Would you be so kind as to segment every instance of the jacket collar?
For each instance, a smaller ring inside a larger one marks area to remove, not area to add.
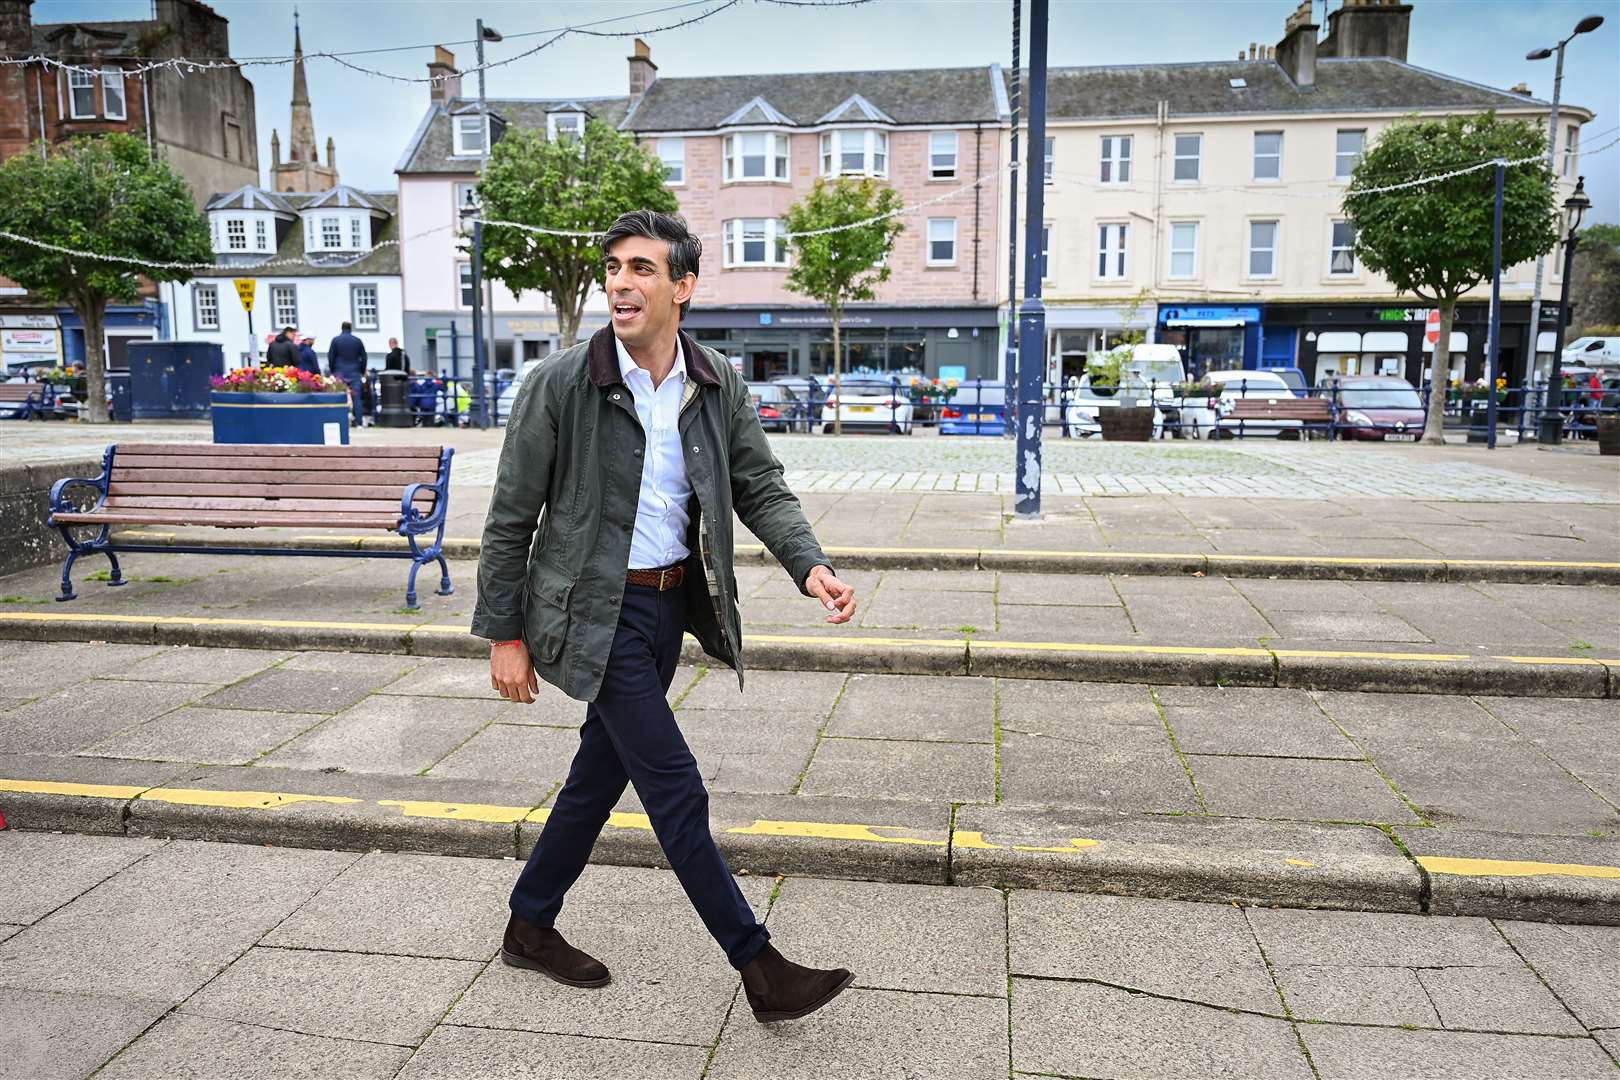
[[[596,386],[603,387],[621,384],[622,380],[614,335],[611,326],[600,328],[590,339],[588,347],[590,379]],[[719,379],[705,351],[684,331],[678,331],[689,378],[698,385],[719,386]]]

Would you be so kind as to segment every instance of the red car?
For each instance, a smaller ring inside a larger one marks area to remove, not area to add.
[[[1421,437],[1425,421],[1423,403],[1418,391],[1402,378],[1390,376],[1348,376],[1336,380],[1331,398],[1337,405],[1337,420],[1340,437],[1368,440],[1415,442]]]

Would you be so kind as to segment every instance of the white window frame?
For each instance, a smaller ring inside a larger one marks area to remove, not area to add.
[[[1097,223],[1098,246],[1095,278],[1099,281],[1124,282],[1130,278],[1129,249],[1130,223],[1121,221],[1104,221]]]
[[[219,286],[210,284],[195,284],[192,291],[193,307],[193,324],[195,329],[201,331],[207,330],[218,331],[220,327]],[[211,318],[207,317],[211,307]]]
[[[1335,130],[1334,175],[1336,180],[1347,181],[1351,178],[1354,169],[1365,154],[1367,132],[1365,128],[1339,129]],[[1353,134],[1361,136],[1357,149],[1352,152],[1346,152],[1339,144],[1340,137]]]
[[[255,219],[255,249],[259,251],[269,251],[268,226],[264,218],[260,217]]]
[[[101,73],[101,95],[103,114],[107,119],[120,120],[127,120],[127,104],[123,70],[119,68],[106,68]],[[114,108],[114,96],[116,96],[116,112]]]
[[[226,218],[225,229],[226,250],[234,252],[248,250],[246,219],[239,217]]]
[[[1329,255],[1327,273],[1330,278],[1339,279],[1353,279],[1360,275],[1360,265],[1355,255],[1355,230],[1353,224],[1346,219],[1340,218],[1330,218],[1329,223],[1328,250]],[[1350,260],[1350,270],[1336,270],[1334,264],[1336,254],[1341,251],[1348,252]],[[1345,226],[1349,231],[1349,245],[1338,245],[1336,234],[1340,226]]]
[[[1171,220],[1168,227],[1169,251],[1166,267],[1166,277],[1170,280],[1196,280],[1199,276],[1199,270],[1201,222],[1194,220]],[[1176,268],[1177,255],[1190,255],[1190,270],[1185,273],[1177,273]],[[1191,246],[1178,245],[1177,229],[1191,229]]]
[[[1102,135],[1100,139],[1100,155],[1099,182],[1112,185],[1124,185],[1130,183],[1133,138],[1129,135]]]
[[[958,257],[958,222],[955,217],[949,218],[930,218],[927,223],[926,244],[926,265],[930,267],[949,267],[957,265]],[[938,258],[935,253],[935,244],[950,243],[950,258]],[[949,237],[936,236],[936,232],[948,231]]]
[[[485,148],[488,144],[488,131],[487,116],[476,113],[465,113],[452,116],[453,144],[453,156],[480,157],[485,153]],[[470,146],[467,140],[468,135],[477,135],[482,127],[482,140],[478,146]]]
[[[1043,173],[1044,183],[1049,185],[1055,183],[1055,136],[1045,136],[1043,150]]]
[[[723,268],[753,269],[781,268],[789,265],[790,250],[788,242],[782,236],[786,231],[781,222],[773,218],[734,218],[723,221]],[[751,240],[763,243],[764,258],[760,260],[745,260],[746,246]]]
[[[655,145],[655,150],[664,167],[665,185],[670,187],[685,186],[685,140],[683,136],[657,138]]]
[[[474,302],[470,297],[475,296],[471,262],[467,260],[458,260],[456,266],[456,288],[457,306],[461,308],[470,308]]]
[[[1245,245],[1244,278],[1251,280],[1276,280],[1278,276],[1281,242],[1281,218],[1255,218],[1245,220]],[[1269,248],[1256,247],[1254,241],[1254,228],[1258,225],[1271,225],[1271,244]],[[1268,273],[1254,273],[1254,254],[1258,251],[1268,251],[1270,256],[1270,268]]]
[[[351,313],[351,322],[355,330],[378,330],[380,322],[380,297],[378,284],[372,283],[356,283],[350,285]],[[363,313],[367,308],[362,302],[362,297],[368,293],[370,300],[369,306],[370,310],[369,320]]]
[[[1580,124],[1568,124],[1565,128],[1565,135],[1564,148],[1560,176],[1569,177],[1574,175],[1579,152]]]
[[[1281,130],[1269,130],[1254,131],[1252,144],[1251,167],[1252,181],[1259,183],[1281,183],[1283,176],[1284,134]],[[1260,164],[1262,158],[1267,160],[1276,159],[1276,176],[1260,176]],[[1275,136],[1277,141],[1276,152],[1262,154],[1260,150],[1260,139],[1269,136]]]
[[[351,249],[357,251],[364,250],[366,246],[364,238],[364,230],[361,218],[357,215],[351,215],[350,220],[349,238]]]
[[[888,132],[875,128],[840,128],[822,132],[820,139],[821,175],[828,178],[853,177],[887,178],[889,173]],[[861,166],[857,168],[845,167],[844,156],[857,152],[861,155]],[[852,140],[860,143],[858,151],[850,150],[846,144]]]
[[[772,131],[736,131],[725,134],[722,141],[723,161],[723,183],[789,183],[791,179],[790,140],[787,133]],[[759,176],[744,176],[745,159],[759,156],[763,158],[763,173]],[[762,154],[745,153],[745,142],[754,137],[763,138]]]
[[[318,246],[321,251],[343,250],[343,240],[342,219],[337,216],[323,216],[317,220],[317,235],[319,242]]]
[[[280,283],[269,286],[270,300],[269,306],[273,325],[277,328],[299,325],[297,291],[296,284]],[[284,308],[283,299],[287,299],[288,303]]]
[[[582,141],[586,124],[585,114],[581,112],[559,112],[547,114],[547,136],[549,141],[557,141],[563,139],[574,141]],[[558,120],[571,121],[565,125],[559,125]]]
[[[1054,248],[1055,226],[1049,222],[1045,222],[1042,227],[1040,259],[1041,281],[1046,282],[1053,281],[1053,261],[1052,256]]]
[[[1199,132],[1192,133],[1180,132],[1173,136],[1172,184],[1196,184],[1202,181],[1202,162],[1203,134]],[[1185,161],[1191,161],[1193,176],[1184,178],[1176,175],[1177,168]],[[1181,143],[1183,139],[1195,140],[1195,151],[1191,154],[1184,154],[1181,149]]]
[[[955,130],[930,131],[929,143],[928,180],[953,180],[958,176],[959,164],[959,132]],[[948,166],[942,162],[944,158],[948,158]]]
[[[67,73],[67,100],[70,119],[93,119],[98,115],[95,111],[98,79],[94,72],[75,69],[69,69]],[[88,95],[88,111],[81,111],[77,94],[82,91]]]

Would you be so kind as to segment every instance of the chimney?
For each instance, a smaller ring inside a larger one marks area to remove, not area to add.
[[[33,0],[0,0],[0,54],[22,57],[33,54],[31,20],[31,7]]]
[[[1532,92],[1526,82],[1521,82],[1509,88],[1509,92],[1528,97],[1532,96]]]
[[[1319,45],[1318,54],[1325,57],[1346,58],[1370,58],[1385,57],[1404,62],[1407,58],[1412,5],[1391,0],[1343,0],[1342,7],[1328,13],[1328,33]]]
[[[657,67],[650,58],[650,48],[644,40],[637,37],[634,41],[633,54],[628,57],[628,91],[631,106],[635,105],[656,80]]]
[[[281,163],[281,145],[278,131],[273,128],[271,143],[272,163],[273,167],[279,167]]]
[[[1257,53],[1257,43],[1251,42],[1248,48],[1248,60],[1252,61],[1256,59]]]
[[[454,66],[455,60],[454,55],[442,46],[435,46],[435,59],[427,65],[429,74],[435,81],[430,83],[430,100],[435,103],[444,104],[461,97],[461,75]]]
[[[1286,22],[1284,37],[1275,50],[1278,63],[1300,89],[1313,89],[1316,77],[1317,37],[1318,26],[1312,19],[1312,0],[1303,0]]]
[[[335,171],[336,167],[335,156],[335,141],[333,137],[329,136],[326,144],[327,158],[327,166]]]

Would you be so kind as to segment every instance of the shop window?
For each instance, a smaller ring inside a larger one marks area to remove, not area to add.
[[[1329,275],[1338,276],[1355,275],[1357,268],[1354,249],[1355,241],[1355,227],[1350,221],[1334,220],[1332,226]]]
[[[937,131],[930,134],[930,180],[952,179],[957,176],[958,135],[956,131]]]
[[[1177,182],[1198,182],[1201,178],[1202,135],[1197,133],[1177,134],[1174,139],[1173,180]]]
[[[1340,130],[1336,132],[1335,175],[1336,179],[1349,179],[1363,155],[1366,131],[1362,128],[1352,130]]]
[[[1275,221],[1250,221],[1248,225],[1248,276],[1254,278],[1269,278],[1276,276],[1277,242],[1279,222]]]
[[[1119,281],[1127,276],[1127,245],[1129,226],[1124,223],[1107,223],[1099,226],[1097,278]]]
[[[1170,256],[1168,277],[1175,279],[1191,279],[1197,276],[1198,254],[1199,222],[1172,222],[1170,226]]]
[[[1100,179],[1102,183],[1129,183],[1131,168],[1132,140],[1131,136],[1102,136],[1101,141],[1101,154]]]
[[[1253,180],[1281,180],[1283,133],[1279,131],[1255,132],[1254,139],[1253,166]]]
[[[724,159],[724,178],[727,182],[744,181],[786,181],[789,175],[789,140],[787,135],[769,132],[745,132],[726,136],[723,141]]]

